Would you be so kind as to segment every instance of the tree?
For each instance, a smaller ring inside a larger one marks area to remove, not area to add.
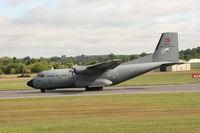
[[[112,53],[108,55],[108,59],[111,60],[115,59],[115,55]]]
[[[8,65],[4,66],[4,73],[7,74],[16,74],[21,73],[21,68],[22,64],[20,63],[9,63]]]
[[[50,69],[50,66],[48,62],[46,61],[41,61],[43,62],[38,62],[33,65],[31,69],[31,70],[33,73],[37,73],[42,71]]]
[[[0,75],[4,74],[3,73],[3,71],[0,67]]]
[[[149,54],[146,53],[144,52],[142,53],[138,56],[143,57]]]
[[[13,62],[14,63],[20,63],[20,60],[15,57],[12,58]]]
[[[0,59],[0,63],[5,66],[5,65],[9,65],[8,64],[13,62],[12,59],[13,58],[7,57],[3,57],[1,58]]]
[[[31,70],[28,66],[23,64],[21,67],[21,73],[24,74],[31,73]]]
[[[23,58],[23,62],[27,63],[25,64],[30,64],[32,60],[31,59],[28,55],[27,57]]]
[[[59,64],[54,64],[52,65],[54,69],[59,69],[60,68]]]
[[[85,64],[90,65],[94,64],[99,63],[98,61],[94,60],[93,61],[89,61]]]
[[[12,74],[16,74],[16,69],[15,68],[11,68],[9,73]]]
[[[129,60],[134,60],[139,58],[139,56],[137,55],[130,55],[129,58]]]

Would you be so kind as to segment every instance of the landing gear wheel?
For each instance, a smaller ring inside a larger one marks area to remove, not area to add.
[[[85,87],[86,91],[103,91],[103,87]]]
[[[40,89],[41,93],[45,93],[46,91],[46,89]]]
[[[87,91],[91,91],[92,89],[88,87],[85,87],[86,92]]]
[[[98,87],[97,90],[102,91],[103,91],[103,87]]]

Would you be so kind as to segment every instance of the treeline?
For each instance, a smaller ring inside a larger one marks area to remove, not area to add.
[[[36,73],[44,70],[55,69],[70,68],[76,64],[79,65],[88,65],[97,63],[109,60],[118,59],[122,59],[123,61],[127,61],[139,58],[140,57],[147,55],[146,53],[143,53],[139,55],[116,55],[112,54],[99,56],[88,56],[84,55],[73,57],[67,57],[64,55],[60,57],[42,58],[44,57],[38,58],[40,59],[34,58],[32,58],[28,56],[24,58],[18,58],[14,57],[12,58],[8,57],[4,57],[0,58],[0,74],[25,74]]]
[[[181,50],[179,53],[180,59],[182,59],[188,61],[191,59],[195,59],[196,58],[200,59],[200,47],[195,48],[191,49]]]
[[[118,59],[122,59],[123,63],[124,62],[132,60],[148,55],[147,53],[143,53],[139,55],[115,55],[111,53],[112,54],[106,55],[90,56],[84,55],[73,57],[67,57],[64,55],[60,57],[42,58],[42,57],[38,59],[36,58],[32,58],[28,56],[24,58],[18,58],[14,57],[12,58],[8,57],[4,57],[0,58],[0,74],[20,74],[24,75],[32,73],[36,73],[44,70],[48,70],[52,68],[57,69],[66,68],[70,68],[76,64],[79,65],[88,65],[97,63],[109,60]],[[187,60],[187,61],[193,58],[200,58],[200,47],[196,47],[198,48],[189,49],[180,51],[180,59]]]

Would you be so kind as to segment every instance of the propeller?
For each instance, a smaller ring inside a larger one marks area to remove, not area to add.
[[[75,74],[76,69],[75,68],[77,67],[77,63],[76,65],[72,66],[70,70],[70,72],[73,74],[71,75]]]

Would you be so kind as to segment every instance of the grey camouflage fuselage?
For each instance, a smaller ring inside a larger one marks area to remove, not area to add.
[[[158,68],[164,65],[168,65],[168,66],[179,63],[178,46],[178,37],[177,33],[163,33],[153,54],[144,57],[139,59],[127,62],[120,64],[120,61],[118,60],[109,61],[98,64],[87,66],[77,66],[72,69],[61,69],[49,70],[38,73],[36,77],[32,80],[27,83],[27,85],[37,89],[41,89],[41,92],[45,92],[45,90],[49,90],[63,88],[69,88],[84,87],[88,90],[94,90],[97,88],[101,88],[107,86],[118,84],[125,81],[143,74],[150,71]]]

